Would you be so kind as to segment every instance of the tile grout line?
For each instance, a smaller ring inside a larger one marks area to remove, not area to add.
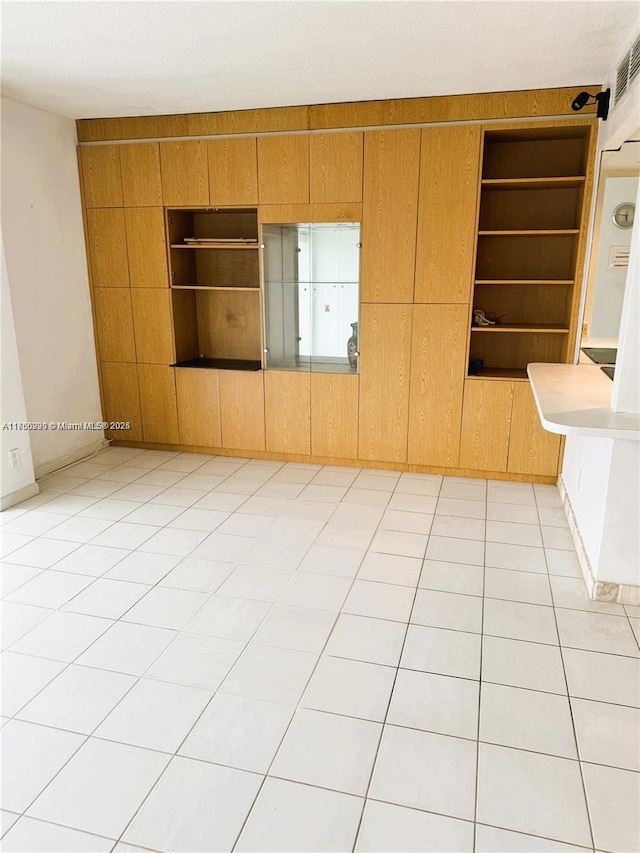
[[[567,703],[569,710],[573,735],[573,741],[576,751],[577,763],[581,781],[584,804],[588,827],[591,840],[592,848],[595,853],[596,847],[591,812],[588,799],[586,782],[581,761],[577,735],[565,663],[561,635],[557,618],[553,586],[549,578],[549,583],[553,608],[553,615],[556,632],[558,636],[558,645],[566,691]],[[547,566],[547,573],[549,570],[545,548],[545,562]],[[539,515],[539,508],[536,495],[536,505]]]
[[[426,557],[431,534],[431,527],[428,535],[421,567],[408,616],[400,649],[398,659],[391,688],[376,747],[363,800],[362,808],[351,850],[355,851],[360,834],[371,787],[378,761],[380,749],[385,732],[390,709],[394,694],[410,624],[417,597]],[[436,498],[438,501],[444,480],[442,477]]]
[[[474,801],[473,850],[477,849],[477,833],[479,798],[480,768],[480,744],[483,686],[483,663],[485,607],[486,593],[486,575],[487,547],[486,534],[488,522],[488,485],[487,488],[486,502],[487,512],[485,519],[485,531],[483,569],[482,607],[481,614],[480,655],[478,677],[478,693],[476,737],[475,781],[474,792]]]

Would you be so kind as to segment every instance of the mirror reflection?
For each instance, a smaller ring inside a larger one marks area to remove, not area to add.
[[[266,368],[343,373],[357,372],[360,250],[360,223],[263,224],[262,237],[264,246],[263,265],[265,309]]]
[[[635,218],[635,203],[640,172],[640,141],[628,141],[615,151],[604,151],[602,155],[594,224],[593,247],[589,269],[579,362],[615,366],[618,345],[618,338],[625,287],[628,269],[629,250]]]

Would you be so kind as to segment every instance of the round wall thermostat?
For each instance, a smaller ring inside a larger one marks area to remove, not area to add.
[[[635,212],[635,204],[631,202],[626,202],[618,205],[613,212],[613,221],[616,226],[623,229],[627,229],[633,227]]]

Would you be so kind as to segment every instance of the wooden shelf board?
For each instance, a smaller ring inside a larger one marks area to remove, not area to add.
[[[467,379],[486,379],[512,381],[528,381],[527,373],[525,368],[500,368],[488,367],[483,369],[478,374],[468,374]]]
[[[260,248],[260,243],[227,243],[205,244],[187,244],[179,243],[179,244],[170,244],[171,249],[195,249],[199,250],[203,249],[212,250],[255,250]]]
[[[493,332],[494,334],[504,332],[512,332],[529,334],[532,332],[540,332],[545,334],[558,335],[569,335],[569,329],[565,326],[556,325],[555,323],[506,323],[496,326],[471,326],[471,332]]]
[[[501,236],[556,236],[577,235],[580,229],[569,229],[547,230],[538,229],[536,230],[505,230],[479,231],[477,235],[482,236],[498,237]]]
[[[569,330],[568,327],[557,324],[542,324],[502,324],[490,326],[472,326],[471,331],[476,332],[503,333],[535,333],[558,334],[568,334]]]
[[[574,280],[563,280],[545,279],[521,280],[517,279],[511,280],[506,279],[502,280],[495,279],[483,280],[475,280],[474,285],[490,285],[494,286],[513,285],[529,285],[536,286],[540,285],[544,286],[548,285],[563,286],[570,286],[574,284]]]
[[[495,179],[487,178],[482,180],[482,188],[503,190],[517,189],[550,189],[559,188],[559,189],[580,187],[585,181],[585,176],[569,176],[565,177],[543,177],[534,178],[528,177],[505,179]]]
[[[194,285],[171,285],[171,289],[180,290],[189,290],[200,291],[204,290],[213,291],[238,292],[260,292],[259,286],[251,287],[223,286],[209,286],[193,284]]]

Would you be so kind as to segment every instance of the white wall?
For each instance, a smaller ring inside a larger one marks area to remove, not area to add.
[[[589,571],[595,581],[640,587],[640,545],[638,527],[640,515],[640,442],[589,438],[567,437],[563,465],[562,478],[589,564]],[[633,229],[630,251],[630,261],[624,294],[615,380],[612,386],[612,409],[628,412],[640,412],[640,226]],[[637,104],[630,99],[628,108],[634,116]],[[628,138],[637,138],[638,130],[634,127]],[[640,192],[637,193],[636,206],[640,211]],[[625,600],[634,600],[634,594],[625,595]],[[604,131],[605,146],[609,138]]]
[[[26,421],[26,412],[10,294],[9,290],[4,251],[2,246],[1,257],[1,276],[2,280],[1,303],[1,341],[0,368],[2,380],[0,384],[0,420],[2,424],[18,423]],[[16,494],[26,490],[35,483],[30,441],[30,434],[25,431],[13,431],[2,429],[0,433],[0,458],[1,462],[0,497],[3,504],[12,502],[10,495],[16,499],[29,496]],[[18,449],[20,457],[20,467],[11,468],[9,452],[14,449]],[[32,492],[38,492],[35,485]]]
[[[27,418],[31,421],[95,422],[101,420],[101,415],[83,232],[74,122],[3,97],[2,102],[2,215],[4,244]],[[52,469],[74,457],[89,453],[105,440],[102,432],[78,431],[38,431],[30,434],[35,474]]]
[[[638,177],[608,177],[603,173],[600,179],[605,180],[605,188],[602,201],[601,220],[598,240],[593,302],[589,333],[590,343],[594,339],[617,339],[620,325],[627,269],[612,271],[608,269],[611,249],[615,246],[630,246],[632,231],[618,228],[613,221],[613,212],[618,205],[624,202],[635,202],[638,186]]]

